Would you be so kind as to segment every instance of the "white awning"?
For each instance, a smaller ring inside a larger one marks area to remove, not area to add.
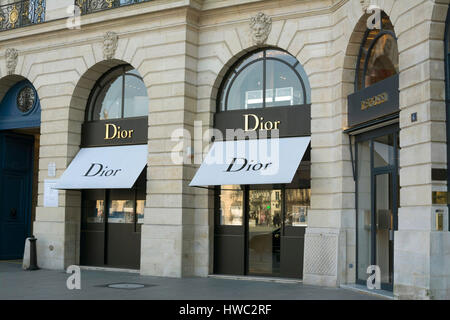
[[[190,186],[248,185],[263,184],[287,184],[291,183],[310,142],[311,137],[302,137],[298,138],[290,138],[255,140],[225,141],[215,142],[194,178],[191,182]]]
[[[128,189],[132,187],[147,163],[147,145],[134,145],[132,146],[121,146],[107,147],[85,148],[81,149],[60,178],[55,189]]]

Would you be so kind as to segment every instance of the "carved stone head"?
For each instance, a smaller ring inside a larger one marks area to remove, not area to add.
[[[18,50],[13,48],[7,48],[5,53],[6,59],[7,74],[10,75],[14,74],[18,61]]]
[[[117,48],[118,36],[117,34],[111,31],[108,31],[104,36],[103,47],[104,59],[107,60],[113,59]]]
[[[257,45],[261,45],[265,43],[271,31],[272,25],[272,19],[268,16],[265,14],[261,12],[260,11],[257,15],[251,18],[250,25],[252,32],[252,38],[255,44]]]

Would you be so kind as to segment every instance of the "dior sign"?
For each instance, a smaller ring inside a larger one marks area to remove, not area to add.
[[[273,163],[272,162],[264,163],[259,162],[254,160],[249,160],[246,158],[233,158],[231,162],[226,171],[227,172],[253,171],[255,172],[263,170],[263,171],[268,169]]]
[[[254,114],[245,114],[244,117],[244,130],[247,131],[251,131],[264,130],[269,131],[274,130],[278,130],[281,123],[281,121],[266,121],[265,122],[264,117],[260,117]]]

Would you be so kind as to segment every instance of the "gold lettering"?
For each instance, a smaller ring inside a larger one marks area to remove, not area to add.
[[[114,139],[117,134],[117,127],[113,124],[106,124],[105,127],[105,136],[104,140],[110,140]],[[111,137],[110,134],[110,127],[112,127],[114,131],[114,133]]]
[[[389,97],[387,93],[383,93],[373,97],[369,98],[365,100],[361,101],[361,110],[365,110],[372,107],[382,104],[388,101],[389,99]]]
[[[135,130],[121,130],[121,127],[114,124],[105,124],[105,135],[104,140],[123,139],[131,139],[133,135],[134,131]]]
[[[279,130],[279,127],[281,123],[281,121],[265,121],[263,117],[259,117],[253,114],[248,114],[244,115],[244,131],[251,131],[262,130],[266,131]],[[250,125],[250,118],[254,119],[254,125]]]
[[[256,115],[252,114],[247,114],[245,115],[244,116],[245,122],[244,131],[256,131],[259,126],[259,119]],[[253,118],[255,121],[255,125],[254,127],[250,129],[249,126],[249,117],[253,117]]]

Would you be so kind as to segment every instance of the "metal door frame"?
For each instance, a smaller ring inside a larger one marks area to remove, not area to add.
[[[225,234],[228,230],[229,235],[242,235],[244,243],[243,244],[243,257],[240,258],[243,260],[243,271],[241,275],[248,276],[249,274],[249,210],[250,212],[249,195],[252,186],[245,185],[240,186],[243,193],[243,226],[226,226],[219,224],[220,204],[220,187],[215,187],[214,192],[214,254],[213,261],[214,259],[213,273],[217,274],[217,263],[218,255],[216,251],[216,235],[221,236]],[[267,191],[280,190],[281,208],[280,241],[280,258],[281,260],[281,239],[285,236],[286,198],[286,185],[272,185],[271,188],[257,188],[254,190],[262,190]],[[261,276],[274,277],[272,276],[281,277],[285,277],[281,274],[282,266],[280,261],[280,275],[275,275],[271,274],[265,275],[259,275]],[[302,250],[304,253],[304,246]]]
[[[358,262],[359,264],[358,249],[359,242],[358,239],[358,209],[359,211],[358,196],[358,144],[362,142],[370,141],[370,144],[371,190],[371,262],[374,266],[376,263],[376,216],[375,212],[376,208],[376,176],[386,174],[390,174],[392,179],[391,184],[393,194],[392,201],[393,213],[394,219],[393,223],[394,233],[398,228],[398,219],[399,197],[398,191],[399,189],[399,143],[398,145],[400,129],[398,122],[397,124],[391,125],[358,135],[355,138],[355,175],[356,179],[355,186],[355,193],[356,221],[355,225],[356,237],[356,283],[363,285],[367,285],[365,281],[359,280],[358,273]],[[374,145],[373,140],[377,138],[385,136],[393,133],[394,137],[394,165],[390,165],[385,167],[374,168]],[[381,284],[382,289],[392,291],[393,289],[393,284]],[[394,261],[392,261],[392,265],[394,265]]]

